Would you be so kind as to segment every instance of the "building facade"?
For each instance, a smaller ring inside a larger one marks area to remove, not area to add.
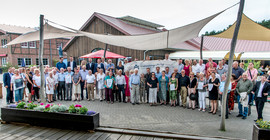
[[[0,38],[1,42],[0,51],[0,66],[4,66],[8,64],[15,66],[21,66],[23,59],[24,61],[26,66],[35,65],[39,65],[39,61],[38,57],[39,51],[39,41],[27,42],[19,44],[8,46],[6,44],[22,34],[33,31],[35,31],[35,29],[34,28],[30,28],[17,26],[6,25],[0,24]],[[58,61],[59,57],[58,51],[58,47],[63,46],[70,40],[66,38],[62,38],[58,39],[44,40],[44,47],[43,64],[53,66],[54,61]]]
[[[83,31],[100,34],[124,35],[138,35],[145,34],[163,32],[163,26],[154,23],[139,19],[134,17],[128,16],[117,18],[102,14],[98,13],[94,13],[79,30]],[[94,52],[98,50],[105,49],[106,45],[103,43],[84,36],[78,37],[73,37],[66,45],[63,50],[68,53],[66,55],[75,57],[75,60],[81,56]],[[164,59],[164,55],[173,51],[169,50],[159,50],[149,51],[135,50],[117,46],[108,45],[107,48],[108,51],[119,54],[124,56],[129,57],[133,60],[136,58],[139,60],[143,60],[145,56],[149,55],[151,59]]]

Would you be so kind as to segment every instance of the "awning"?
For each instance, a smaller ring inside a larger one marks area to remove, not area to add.
[[[200,59],[200,51],[183,51],[179,52],[171,53],[169,56],[170,59]],[[227,51],[203,51],[202,53],[204,61],[205,60],[209,60],[207,59],[212,58],[214,60],[220,60],[229,56],[229,52]],[[235,52],[234,59],[236,59],[236,56],[235,55],[239,54]]]
[[[270,52],[245,52],[241,55],[240,60],[251,60],[249,59],[254,60],[270,60]]]
[[[0,54],[0,57],[7,57],[7,54]]]
[[[104,55],[104,50],[100,50],[96,52],[94,52],[80,57],[83,58],[102,58]],[[106,52],[106,58],[109,59],[120,58],[124,58],[126,57],[115,53],[114,53],[107,51]]]

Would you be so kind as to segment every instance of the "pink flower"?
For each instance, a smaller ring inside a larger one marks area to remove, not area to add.
[[[29,103],[32,103],[32,101],[29,101]]]
[[[44,103],[40,103],[40,105],[44,105]]]
[[[44,107],[47,108],[51,107],[50,106],[50,104],[48,104]]]
[[[76,104],[75,107],[80,107],[81,109],[82,106],[78,104]]]

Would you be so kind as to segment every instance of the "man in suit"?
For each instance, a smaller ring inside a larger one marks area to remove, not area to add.
[[[74,68],[77,68],[77,65],[75,61],[73,61],[73,57],[71,56],[70,55],[70,60],[67,64],[67,67],[70,67],[72,72],[74,72]]]
[[[94,72],[93,70],[94,74],[97,72],[99,72],[98,69],[103,69],[103,72],[105,72],[105,68],[103,62],[102,64],[100,59],[97,59],[97,62],[94,67]]]
[[[260,82],[259,80],[254,87],[252,93],[255,94],[255,100],[258,117],[257,120],[254,121],[256,121],[262,119],[263,119],[262,114],[265,102],[267,102],[267,97],[270,93],[270,86],[268,82],[267,81],[267,75],[263,75]]]
[[[89,70],[94,71],[95,63],[92,62],[92,58],[89,58],[89,63],[86,64],[86,69]]]
[[[13,68],[11,67],[9,68],[7,73],[4,73],[3,78],[4,86],[6,89],[6,94],[7,92],[6,96],[6,100],[7,104],[13,103],[13,91],[10,90],[11,84],[10,86],[11,80],[11,78],[13,74],[12,71]]]

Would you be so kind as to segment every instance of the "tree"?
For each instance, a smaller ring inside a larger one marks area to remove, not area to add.
[[[229,83],[230,85],[230,79],[232,72],[232,67],[233,59],[235,51],[235,50],[237,39],[238,34],[241,23],[242,16],[244,7],[244,4],[245,0],[241,0],[240,3],[238,13],[236,24],[236,25],[233,36],[231,43],[230,53],[229,60],[228,70],[227,74],[227,78],[225,84],[224,90],[222,98],[222,103],[221,116],[221,120],[220,129],[221,131],[225,131],[225,123],[226,105],[227,98]]]

